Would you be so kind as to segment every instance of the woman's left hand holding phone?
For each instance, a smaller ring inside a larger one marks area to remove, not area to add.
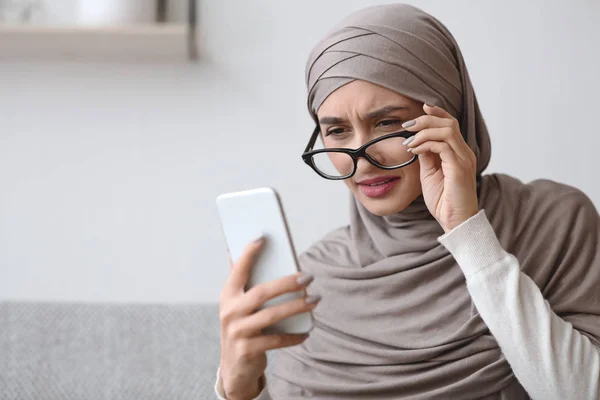
[[[220,369],[220,384],[228,400],[256,398],[262,389],[261,380],[267,365],[266,351],[301,344],[309,334],[264,334],[262,330],[273,324],[293,315],[312,311],[320,300],[319,296],[301,297],[284,303],[261,309],[264,303],[285,293],[297,292],[307,287],[313,279],[311,275],[299,273],[257,285],[246,291],[245,290],[255,260],[264,244],[263,238],[248,244],[239,260],[232,264],[230,276],[220,295],[221,356]]]

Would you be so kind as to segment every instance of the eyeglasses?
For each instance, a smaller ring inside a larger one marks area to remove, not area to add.
[[[379,137],[366,143],[358,149],[339,148],[313,149],[320,132],[318,124],[302,156],[303,161],[313,169],[317,174],[326,179],[333,180],[343,180],[352,177],[356,172],[358,160],[361,157],[380,169],[393,170],[408,166],[417,160],[417,156],[407,151],[407,147],[402,144],[407,138],[414,136],[417,132],[400,131]]]

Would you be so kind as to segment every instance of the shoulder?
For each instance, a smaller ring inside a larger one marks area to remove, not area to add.
[[[536,211],[543,211],[550,214],[563,215],[582,210],[597,213],[593,202],[584,192],[577,188],[566,184],[546,179],[539,179],[525,184],[513,177],[501,174],[492,174],[483,176],[489,199],[491,203],[497,202],[504,203],[504,207],[508,206],[525,211],[526,215]]]
[[[519,225],[527,225],[522,229],[539,238],[547,238],[541,243],[548,243],[547,239],[556,244],[561,243],[563,247],[577,246],[596,237],[600,230],[600,217],[592,200],[581,190],[572,186],[549,180],[537,180],[523,186],[521,200],[522,208],[518,215],[523,217]],[[596,232],[591,237],[590,232]]]
[[[592,215],[598,215],[593,201],[584,192],[579,189],[569,185],[549,180],[537,180],[523,186],[524,194],[528,196],[533,206],[542,206],[545,208],[552,208],[556,215],[561,215],[577,213],[592,213]]]
[[[566,245],[578,240],[592,230],[600,231],[600,218],[592,201],[584,192],[572,186],[546,179],[540,179],[525,184],[508,175],[495,174],[483,176],[481,207],[485,209],[487,216],[504,248],[515,255],[530,254],[536,247],[541,251],[547,251],[549,243],[562,243]]]

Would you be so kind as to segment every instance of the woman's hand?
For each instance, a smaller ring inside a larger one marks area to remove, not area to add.
[[[245,291],[253,264],[263,245],[263,241],[259,240],[248,245],[239,260],[233,265],[229,278],[220,296],[221,353],[220,370],[220,385],[228,400],[251,399],[256,398],[262,389],[261,380],[267,365],[266,351],[273,349],[297,345],[303,342],[309,336],[301,334],[262,334],[263,329],[279,321],[296,314],[312,311],[320,298],[316,296],[303,297],[259,310],[265,302],[285,293],[304,290],[312,280],[312,276],[299,273],[261,284]]]
[[[408,131],[418,132],[407,145],[411,153],[419,155],[420,171],[420,176],[425,202],[429,210],[447,233],[474,215],[478,212],[478,202],[476,186],[476,156],[464,140],[461,134],[458,121],[443,109],[425,104],[423,108],[426,114],[412,121],[403,124]]]

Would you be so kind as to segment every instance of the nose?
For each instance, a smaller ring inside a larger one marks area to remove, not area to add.
[[[371,139],[370,133],[366,131],[356,130],[355,140],[352,148],[357,149],[361,147]],[[367,173],[376,168],[376,167],[369,162],[364,156],[359,156],[357,162],[357,172],[359,171],[363,173]]]
[[[360,172],[359,176],[360,175],[364,175],[370,173],[371,171],[376,169],[377,167],[370,163],[367,159],[363,157],[359,157],[357,161],[357,172]]]

